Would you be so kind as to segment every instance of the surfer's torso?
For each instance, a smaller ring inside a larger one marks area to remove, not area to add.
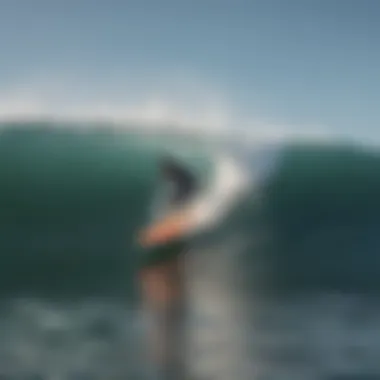
[[[170,171],[160,176],[156,194],[152,210],[152,216],[153,224],[160,225],[167,216],[175,214],[191,202],[197,192],[199,185],[196,177],[190,170],[176,163],[170,163]],[[188,245],[188,238],[184,236],[176,236],[165,243],[149,248],[144,257],[143,262],[143,266],[153,266],[174,258],[180,254],[184,253]]]

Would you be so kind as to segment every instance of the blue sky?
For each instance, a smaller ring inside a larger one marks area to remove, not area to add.
[[[227,0],[134,0],[66,0],[3,0],[0,4],[0,113],[6,114],[9,108],[21,113],[23,109],[64,108],[64,103],[80,103],[89,113],[90,105],[102,104],[108,111],[122,114],[122,107],[136,118],[145,112],[153,115],[173,114],[195,123],[203,118],[214,124],[223,123],[230,128],[237,127],[264,129],[269,126],[299,130],[326,129],[361,137],[379,136],[380,113],[380,3],[376,0]]]

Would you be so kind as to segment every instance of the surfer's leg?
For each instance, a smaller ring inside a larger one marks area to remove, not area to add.
[[[163,329],[165,335],[164,339],[166,342],[166,357],[164,370],[167,376],[171,378],[170,376],[177,379],[179,377],[183,378],[185,374],[185,349],[186,343],[184,338],[185,330],[185,310],[186,300],[184,283],[183,262],[182,257],[180,256],[169,262],[166,275],[170,283],[169,286],[176,289],[174,296],[168,303],[165,311],[164,320],[165,325]]]
[[[166,379],[170,373],[176,374],[183,371],[184,352],[183,351],[184,343],[183,338],[184,328],[183,324],[184,320],[184,305],[185,301],[182,251],[162,262],[143,268],[140,274],[143,300],[147,311],[150,314],[152,322],[151,329],[148,334],[149,343],[149,348],[156,364],[160,372],[165,372]]]

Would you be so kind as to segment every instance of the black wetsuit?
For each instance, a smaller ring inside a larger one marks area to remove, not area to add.
[[[172,192],[169,196],[169,207],[174,209],[179,208],[188,202],[196,192],[198,188],[198,184],[194,175],[187,169],[179,165],[171,163],[170,166],[170,175],[165,179],[173,185]],[[144,255],[142,265],[145,267],[158,265],[170,260],[187,251],[188,246],[188,242],[185,238],[180,238],[156,247],[150,248]]]

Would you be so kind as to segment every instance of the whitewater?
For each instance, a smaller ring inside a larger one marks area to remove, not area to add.
[[[349,143],[317,141],[250,141],[231,132],[205,136],[169,128],[144,130],[138,125],[117,127],[117,123],[37,120],[2,122],[0,139],[0,172],[1,240],[0,290],[2,297],[0,308],[0,373],[4,378],[89,379],[119,378],[144,379],[146,363],[140,345],[145,323],[139,311],[138,289],[135,280],[139,251],[134,241],[135,233],[148,216],[150,202],[155,190],[155,162],[164,151],[175,154],[198,174],[207,189],[194,204],[195,226],[208,232],[196,236],[187,264],[189,288],[188,347],[189,368],[195,379],[293,379],[369,378],[380,374],[378,362],[379,342],[379,264],[380,158],[377,150]]]

